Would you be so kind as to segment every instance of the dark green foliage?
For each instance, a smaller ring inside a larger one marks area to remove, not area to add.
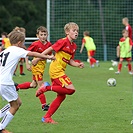
[[[9,0],[11,1],[5,0],[1,0],[0,3],[0,32],[7,31],[5,32],[10,32],[14,27],[18,26],[26,28],[27,33],[26,31],[27,36],[35,36],[36,32],[36,28],[41,25],[47,26],[46,25],[46,1],[40,0]]]
[[[77,38],[76,43],[78,45],[78,49],[76,54],[76,58],[83,60],[87,59],[85,49],[82,56],[78,53],[81,45],[81,41],[83,37],[83,31],[88,30],[90,31],[90,34],[94,41],[97,47],[97,53],[95,57],[99,59],[99,60],[103,60],[104,55],[103,52],[103,45],[106,44],[107,46],[107,54],[108,52],[107,59],[109,60],[114,58],[116,53],[116,47],[121,37],[121,32],[124,27],[122,24],[122,17],[129,17],[129,22],[133,27],[133,0],[101,0],[101,9],[100,6],[100,0],[82,0],[84,1],[78,0],[50,0],[50,41],[53,43],[60,38],[65,37],[63,28],[65,24],[72,21],[77,23],[80,27],[78,40]],[[16,26],[20,26],[26,28],[26,32],[27,36],[35,36],[37,27],[41,25],[46,26],[46,8],[47,10],[46,4],[47,0],[0,0],[0,32],[4,31],[9,32]]]

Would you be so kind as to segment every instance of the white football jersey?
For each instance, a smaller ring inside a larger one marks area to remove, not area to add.
[[[27,55],[29,51],[27,51],[22,48],[15,46],[11,46],[9,47],[0,53],[0,84],[10,85],[14,85],[14,83],[12,79],[13,77],[14,72],[20,59],[21,58],[25,58]]]

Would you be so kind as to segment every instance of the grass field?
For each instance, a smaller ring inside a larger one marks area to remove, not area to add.
[[[75,68],[68,66],[66,73],[71,79],[76,88],[76,92],[73,96],[68,96],[59,109],[52,118],[60,123],[57,125],[53,125],[45,124],[41,123],[41,118],[46,113],[42,111],[38,98],[35,97],[35,93],[36,89],[22,90],[18,92],[21,98],[23,103],[20,109],[17,113],[12,121],[6,128],[14,133],[129,133],[133,132],[133,127],[129,124],[132,119],[132,76],[128,74],[127,68],[123,67],[122,71],[120,75],[115,75],[116,68],[115,66],[115,71],[111,71],[107,70],[111,67],[111,62],[101,62],[100,67],[96,68],[89,68],[89,64],[85,63],[85,68],[81,69]],[[31,73],[25,70],[26,76],[21,77],[17,76],[13,78],[15,82],[20,83],[27,81],[31,81]],[[107,79],[113,77],[118,81],[116,87],[108,87],[106,83]],[[53,92],[48,92],[46,93],[48,104],[55,98],[56,94]],[[45,80],[49,82],[48,68],[47,64],[45,75]],[[0,98],[0,108],[6,104],[5,100],[4,103]]]

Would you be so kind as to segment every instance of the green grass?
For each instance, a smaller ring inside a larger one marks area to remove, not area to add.
[[[21,99],[23,103],[19,110],[12,121],[6,128],[14,133],[129,133],[133,132],[133,129],[129,122],[132,120],[132,76],[128,74],[127,68],[123,67],[122,71],[120,75],[115,75],[114,73],[117,69],[115,66],[115,71],[111,71],[107,70],[111,67],[111,62],[101,62],[100,67],[91,69],[87,63],[85,63],[85,68],[83,69],[74,68],[68,66],[66,73],[71,79],[76,88],[76,92],[73,96],[68,96],[56,113],[54,114],[53,119],[60,124],[56,125],[45,124],[41,123],[41,118],[46,113],[42,111],[38,98],[35,97],[35,93],[36,89],[22,90],[18,92]],[[31,81],[31,73],[25,70],[26,76],[21,77],[17,76],[13,80],[20,83],[27,81]],[[108,87],[106,83],[108,78],[115,78],[117,82],[116,87]],[[48,104],[55,98],[56,94],[53,92],[48,92],[46,93]],[[44,76],[46,81],[50,81],[48,73],[48,64]],[[1,100],[0,107],[4,106],[7,102]]]

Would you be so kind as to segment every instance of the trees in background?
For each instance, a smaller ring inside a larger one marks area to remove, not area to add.
[[[9,32],[16,26],[18,26],[26,28],[26,32],[27,36],[35,36],[37,27],[41,25],[47,26],[46,25],[46,1],[44,0],[0,0],[0,32],[6,31],[4,32]]]

